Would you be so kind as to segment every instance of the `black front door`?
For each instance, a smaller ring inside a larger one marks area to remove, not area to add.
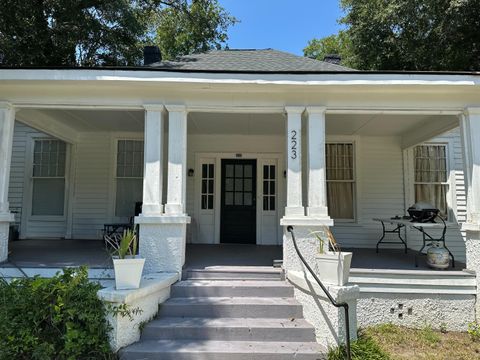
[[[231,243],[256,244],[256,160],[248,160],[226,159],[222,161],[221,206],[221,243]]]

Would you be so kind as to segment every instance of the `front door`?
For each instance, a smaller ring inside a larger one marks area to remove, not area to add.
[[[220,243],[229,243],[256,244],[256,160],[223,159],[222,162],[221,177],[222,181],[221,186],[221,226]]]

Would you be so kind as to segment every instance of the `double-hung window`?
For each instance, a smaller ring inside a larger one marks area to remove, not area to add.
[[[66,143],[60,140],[50,139],[34,139],[33,165],[32,182],[33,180],[32,197],[32,204],[31,215],[36,216],[63,216],[65,204],[65,180],[66,158]]]
[[[440,215],[446,219],[448,214],[447,196],[448,188],[447,153],[447,146],[444,144],[425,144],[414,147],[414,183],[415,203],[420,201],[429,203],[440,210]]]
[[[334,219],[352,221],[355,219],[355,179],[354,156],[354,147],[353,143],[326,143],[326,169],[327,191],[327,200],[329,216]]]
[[[144,157],[144,142],[140,140],[118,140],[117,145],[116,190],[116,195],[115,216],[122,217],[129,217],[135,215],[135,204],[142,201],[143,193],[143,179]]]

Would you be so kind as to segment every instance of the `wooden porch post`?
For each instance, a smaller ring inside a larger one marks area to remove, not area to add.
[[[480,301],[478,301],[480,294],[480,215],[480,107],[471,107],[465,109],[464,114],[460,116],[460,122],[463,150],[465,169],[465,181],[467,189],[467,221],[462,224],[462,228],[465,232],[466,260],[467,269],[477,272],[477,287],[476,318],[480,319]]]
[[[135,218],[140,230],[140,242],[139,249],[140,255],[146,259],[144,273],[175,272],[180,276],[185,260],[186,234],[186,227],[190,222],[190,218],[185,213],[186,185],[187,112],[185,106],[177,105],[166,106],[169,113],[167,199],[164,213],[162,213],[162,173],[163,137],[163,106],[155,106],[147,105],[146,109],[145,130],[145,166],[143,204],[142,215]]]
[[[9,208],[8,196],[9,188],[9,182],[13,140],[15,114],[15,110],[11,104],[7,103],[0,103],[0,262],[5,261],[8,257],[8,248],[9,228],[10,222],[14,221],[13,214],[10,213]]]
[[[186,185],[186,169],[187,147],[187,110],[185,106],[181,105],[167,105],[166,107],[169,113],[168,169],[167,203],[165,206],[165,213],[169,215],[185,215]]]
[[[301,117],[305,109],[304,107],[290,106],[285,108],[287,115],[287,199],[287,203],[285,211],[285,217],[302,217],[306,215],[302,203],[302,146],[301,140],[302,132],[302,122]]]
[[[468,198],[467,199],[467,223],[480,225],[480,107],[476,107],[472,108],[466,108],[464,113],[461,117],[460,122],[462,139],[464,150],[464,154],[465,174]]]
[[[326,178],[325,145],[325,117],[326,107],[307,107],[308,121],[308,199],[307,216],[325,219],[329,219],[327,205]]]
[[[144,168],[143,195],[142,216],[160,216],[163,212],[162,196],[163,182],[163,117],[164,105],[145,105],[145,123],[144,146]]]

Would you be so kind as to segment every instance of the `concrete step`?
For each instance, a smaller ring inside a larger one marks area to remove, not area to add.
[[[251,267],[231,266],[215,266],[202,269],[186,269],[183,274],[183,280],[194,279],[217,280],[225,279],[226,280],[232,279],[237,280],[281,280],[282,272],[279,268],[255,266]]]
[[[299,342],[316,342],[315,331],[313,326],[303,319],[282,319],[260,318],[169,318],[165,317],[154,320],[145,326],[142,335],[142,340],[182,339],[228,341],[256,341]]]
[[[294,293],[293,287],[286,282],[271,280],[196,280],[188,280],[179,282],[172,286],[171,291],[171,297],[292,297]]]
[[[141,341],[120,351],[120,360],[158,359],[165,360],[198,360],[202,359],[215,360],[301,360],[321,360],[326,359],[326,350],[319,344],[312,342],[262,342],[238,341],[165,340],[152,340],[148,341]]]
[[[302,307],[294,298],[273,298],[251,297],[191,297],[187,298],[172,298],[168,300],[160,306],[159,316],[172,317],[190,317],[213,318],[227,317],[238,318],[289,318],[303,318]]]

